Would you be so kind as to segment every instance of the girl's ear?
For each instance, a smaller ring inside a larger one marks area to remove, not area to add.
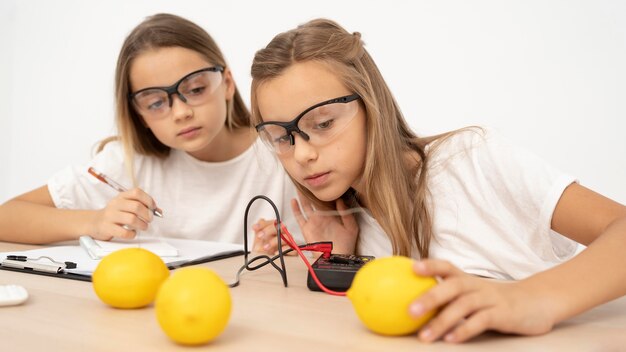
[[[236,87],[232,72],[229,68],[226,68],[223,73],[224,79],[224,83],[226,87],[225,96],[226,100],[230,100],[234,97]]]

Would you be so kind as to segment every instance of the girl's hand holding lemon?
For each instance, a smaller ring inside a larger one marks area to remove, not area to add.
[[[416,298],[436,285],[437,281],[432,277],[416,275],[413,270],[413,261],[406,257],[392,256],[374,260],[364,265],[357,273],[350,288],[347,292],[347,296],[351,301],[359,318],[370,330],[383,335],[407,335],[415,332],[435,314],[434,309],[417,318],[409,315],[409,306]]]
[[[413,302],[410,307],[411,315],[415,318],[426,316],[434,309],[441,309],[440,313],[425,327],[419,333],[420,339],[426,342],[434,341],[442,337],[446,342],[461,342],[469,339],[488,329],[509,333],[532,335],[542,334],[551,330],[555,320],[555,303],[551,301],[549,292],[543,292],[537,287],[533,287],[532,278],[515,282],[500,282],[481,278],[467,274],[448,262],[439,260],[425,260],[415,264],[414,268],[417,275],[437,276],[443,279],[438,285],[424,294]]]

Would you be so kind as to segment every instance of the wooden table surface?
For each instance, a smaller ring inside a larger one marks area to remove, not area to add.
[[[608,303],[558,325],[550,334],[534,337],[525,337],[486,333],[469,343],[457,345],[443,343],[425,344],[419,342],[415,336],[387,337],[377,335],[367,330],[357,318],[348,299],[310,291],[306,288],[306,267],[298,257],[287,257],[286,262],[290,287],[283,287],[279,273],[269,266],[253,272],[243,272],[240,287],[231,289],[233,307],[230,320],[224,332],[214,341],[193,349],[220,351],[280,351],[287,350],[312,351],[516,351],[626,351],[626,296]],[[134,310],[115,309],[105,305],[95,295],[90,282],[85,282],[0,270],[0,284],[18,284],[27,288],[30,298],[21,306],[0,307],[0,351],[175,351],[192,349],[172,342],[161,330],[157,323],[153,306]],[[244,263],[242,256],[201,265],[215,270],[227,283],[232,282],[238,269]],[[38,248],[34,246],[0,242],[0,252]]]

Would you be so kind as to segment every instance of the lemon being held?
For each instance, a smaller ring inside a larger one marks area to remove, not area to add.
[[[152,303],[161,284],[169,275],[169,271],[161,258],[148,250],[140,248],[126,248],[114,252],[104,257],[97,266],[92,276],[93,287],[98,297],[104,302],[116,308],[139,308]]]
[[[158,292],[155,304],[157,319],[164,332],[173,340],[182,344],[193,345],[202,344],[212,340],[224,330],[229,320],[231,309],[231,298],[229,289],[220,277],[208,268],[196,267],[178,269],[162,286]]]
[[[359,318],[370,330],[383,335],[405,335],[415,332],[435,315],[435,311],[428,312],[416,320],[410,316],[408,311],[410,303],[438,283],[434,278],[420,276],[413,272],[413,261],[409,258],[398,256],[392,256],[373,260],[362,267],[357,273],[350,288],[347,293]]]

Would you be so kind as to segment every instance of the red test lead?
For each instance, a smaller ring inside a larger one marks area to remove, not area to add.
[[[331,290],[324,286],[318,278],[310,263],[303,253],[301,247],[297,246],[292,236],[287,229],[285,225],[281,221],[280,225],[281,233],[281,239],[285,241],[290,247],[296,251],[303,261],[307,267],[310,274],[312,278],[319,288],[326,293],[337,296],[346,296],[346,292],[340,292]],[[314,251],[321,251],[325,255],[329,257],[332,250],[332,242],[315,242],[317,243],[307,244],[302,247],[312,246],[317,249]]]

